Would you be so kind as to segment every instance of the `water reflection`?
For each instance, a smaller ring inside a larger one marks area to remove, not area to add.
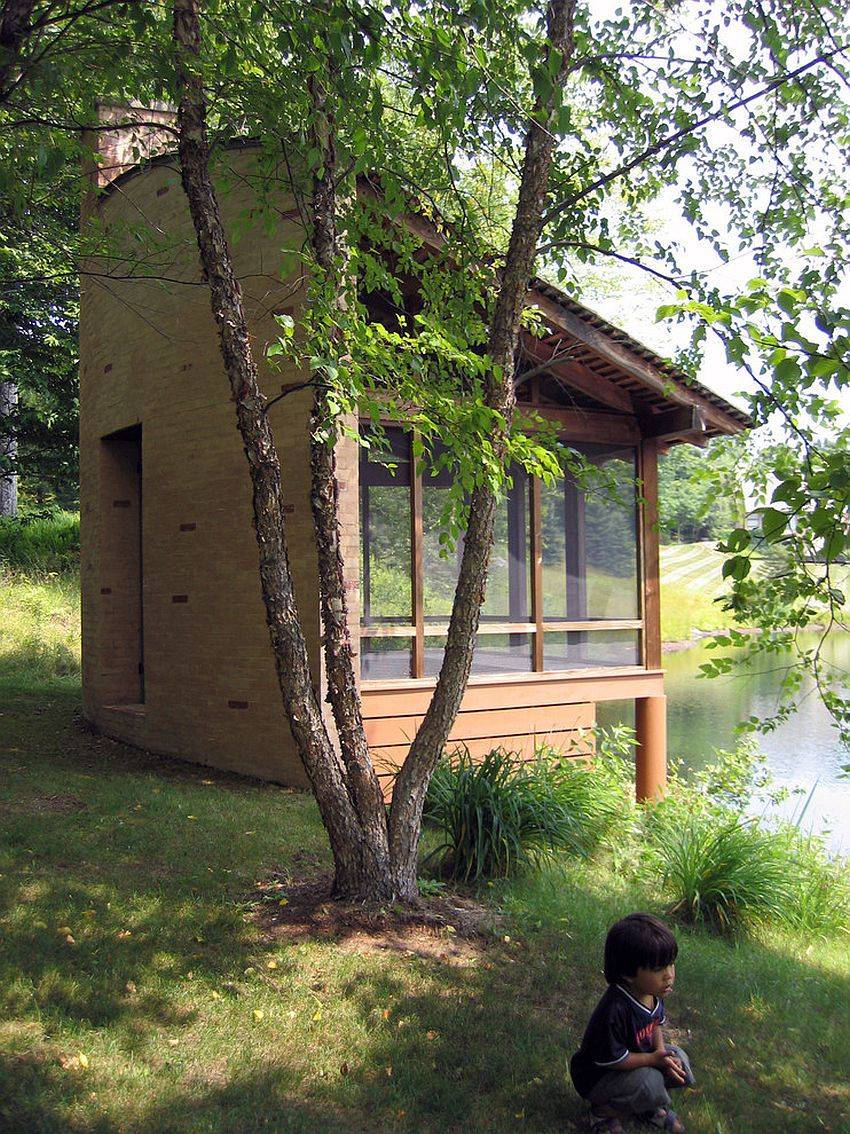
[[[671,758],[681,758],[687,767],[700,768],[711,760],[714,748],[727,749],[735,745],[737,724],[752,715],[763,719],[774,714],[778,706],[779,688],[786,665],[780,657],[758,659],[756,672],[741,670],[730,676],[707,679],[699,676],[701,664],[717,654],[703,642],[682,651],[664,654],[668,703],[668,748]],[[850,854],[850,780],[842,776],[842,765],[850,763],[850,753],[840,745],[829,716],[812,687],[802,690],[800,711],[774,731],[756,738],[778,785],[803,789],[803,794],[791,798],[781,812],[787,817],[798,819],[805,806],[802,828],[828,832],[829,846]],[[829,660],[845,672],[850,671],[850,633],[836,634],[829,643]],[[611,716],[611,708],[598,714],[603,723],[625,718],[620,711]]]

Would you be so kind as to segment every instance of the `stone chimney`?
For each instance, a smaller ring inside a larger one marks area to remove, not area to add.
[[[82,163],[85,189],[81,210],[83,220],[89,215],[94,207],[98,193],[126,171],[153,157],[177,149],[174,128],[176,121],[176,111],[162,103],[149,107],[134,103],[124,105],[97,104],[97,126],[84,130],[82,138],[83,148]]]

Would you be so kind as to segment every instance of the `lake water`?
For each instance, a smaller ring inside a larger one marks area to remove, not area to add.
[[[668,703],[668,751],[671,759],[681,757],[688,767],[699,768],[711,760],[714,749],[734,748],[737,724],[752,715],[761,718],[770,717],[777,708],[783,661],[778,658],[760,658],[757,663],[757,672],[739,671],[730,676],[708,679],[698,676],[700,664],[717,654],[702,642],[687,649],[664,654]],[[828,845],[839,853],[850,854],[850,779],[842,776],[842,765],[850,763],[850,752],[839,744],[837,733],[814,689],[804,690],[800,710],[772,733],[754,735],[777,785],[803,789],[784,804],[780,813],[800,823],[802,829],[826,834]],[[850,633],[835,634],[828,647],[831,662],[850,672]]]

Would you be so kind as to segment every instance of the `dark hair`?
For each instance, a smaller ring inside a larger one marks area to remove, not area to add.
[[[622,978],[635,976],[639,968],[661,969],[675,960],[678,952],[677,942],[668,928],[657,918],[652,915],[643,913],[633,913],[613,925],[607,935],[604,951],[604,974],[607,982],[612,985]]]

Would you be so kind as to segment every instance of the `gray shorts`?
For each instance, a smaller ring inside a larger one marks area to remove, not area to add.
[[[671,1051],[681,1060],[685,1074],[685,1084],[674,1083],[666,1079],[662,1072],[656,1068],[647,1067],[630,1070],[606,1072],[586,1097],[592,1105],[607,1105],[625,1113],[642,1114],[663,1107],[669,1107],[671,1101],[667,1089],[682,1086],[693,1086],[695,1081],[686,1052],[681,1048],[671,1045],[666,1048]]]

